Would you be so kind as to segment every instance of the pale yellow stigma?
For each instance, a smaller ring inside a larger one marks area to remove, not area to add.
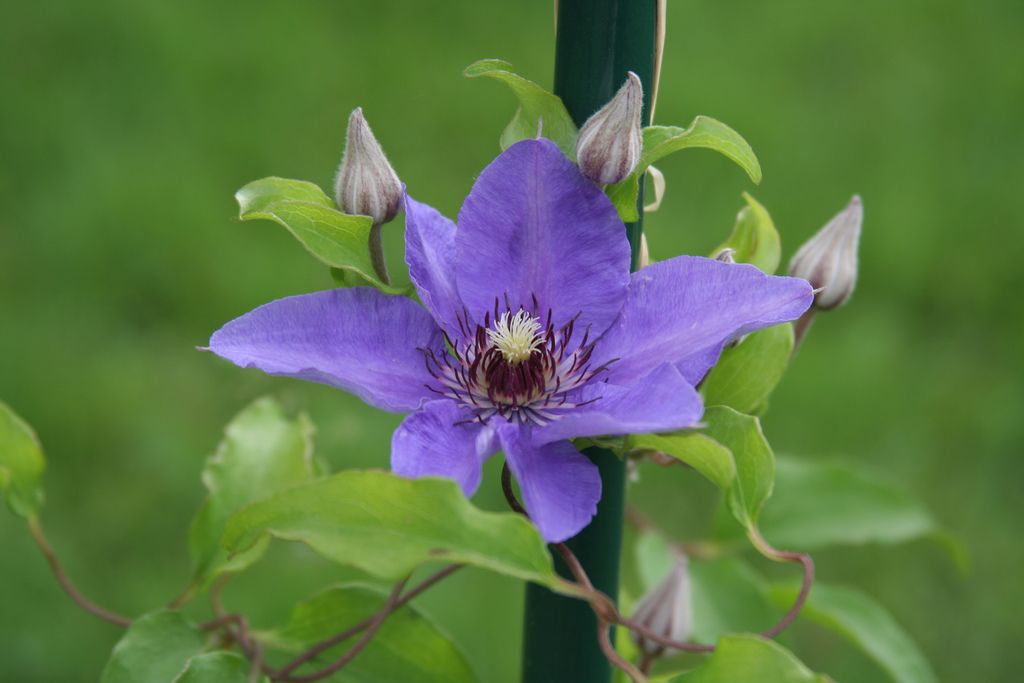
[[[537,352],[543,344],[543,338],[539,333],[542,325],[538,318],[534,317],[523,309],[514,314],[507,312],[499,319],[494,322],[494,329],[487,329],[487,334],[494,347],[498,349],[506,361],[517,364],[529,359],[533,353]]]

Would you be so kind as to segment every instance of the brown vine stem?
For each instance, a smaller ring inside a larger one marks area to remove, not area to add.
[[[712,653],[717,647],[713,645],[680,642],[663,636],[618,613],[613,602],[604,594],[594,589],[584,569],[570,549],[564,544],[552,544],[553,548],[560,554],[579,584],[590,593],[589,601],[600,621],[624,626],[648,639],[665,647],[692,653]],[[775,561],[798,563],[804,567],[804,573],[802,587],[792,607],[773,627],[761,633],[764,638],[773,639],[790,625],[802,609],[814,580],[814,566],[812,558],[807,554],[775,549],[756,530],[750,532],[750,539],[761,554]],[[516,497],[511,482],[511,475],[506,463],[502,472],[502,488],[509,506],[515,511],[529,517]],[[604,633],[601,645],[610,661],[637,681],[629,669],[624,668],[619,661],[625,662],[614,650],[607,638],[607,629],[600,629],[599,638]],[[614,656],[610,656],[605,640]],[[631,663],[624,662],[634,669]]]
[[[86,598],[72,582],[66,574],[52,547],[48,542],[41,524],[36,516],[29,519],[28,524],[31,535],[47,561],[52,572],[63,589],[75,603],[88,612],[105,621],[126,628],[131,625],[132,619],[102,608]]]
[[[648,678],[644,673],[616,651],[610,639],[609,632],[611,624],[603,619],[598,618],[598,637],[599,643],[603,652],[610,662],[629,676],[633,683],[648,683]]]
[[[274,676],[275,680],[284,680],[299,667],[325,651],[339,644],[370,627],[377,615],[374,615],[336,635],[317,643],[281,668]],[[463,567],[465,565],[451,564],[425,579],[400,597],[391,611],[398,609],[434,585]]]
[[[390,613],[397,608],[404,586],[408,579],[403,579],[395,585],[383,607],[372,619],[362,636],[351,649],[330,665],[321,670],[308,675],[282,678],[293,683],[311,683],[327,677],[344,667],[362,651],[370,642],[379,630]]]

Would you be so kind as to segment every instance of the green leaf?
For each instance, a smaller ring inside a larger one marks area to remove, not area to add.
[[[502,149],[506,149],[517,141],[538,137],[538,123],[542,121],[542,135],[555,142],[570,159],[575,160],[576,126],[560,98],[544,88],[512,71],[512,65],[502,60],[487,59],[476,62],[467,67],[462,74],[469,78],[488,77],[504,82],[513,92],[519,102],[519,107],[512,120],[502,133],[500,142]]]
[[[793,325],[787,323],[770,327],[750,334],[738,344],[725,350],[717,363],[704,379],[701,388],[706,404],[729,406],[742,413],[753,413],[763,406],[786,370],[794,345]]]
[[[781,456],[777,462],[778,494],[765,509],[761,522],[762,533],[775,545],[810,550],[835,545],[863,544],[871,542],[893,544],[939,533],[937,523],[926,508],[903,490],[871,474],[834,461],[816,461]]]
[[[707,424],[703,432],[733,452],[737,474],[734,484],[727,492],[728,507],[736,519],[747,529],[755,529],[761,508],[772,493],[775,473],[775,460],[774,455],[763,434],[759,420],[755,417],[743,414],[727,406],[711,406],[706,409],[703,420]]]
[[[879,665],[895,683],[936,683],[938,679],[926,659],[909,636],[884,607],[868,596],[854,589],[827,585],[816,582],[801,612],[801,617],[836,632],[845,637]],[[771,588],[771,596],[779,606],[789,608],[798,593],[799,587],[776,585]]]
[[[753,264],[767,274],[773,274],[778,267],[781,257],[781,243],[779,235],[767,210],[749,194],[744,192],[742,196],[748,205],[739,210],[733,230],[728,239],[713,250],[712,256],[729,247],[734,250],[733,258],[738,262]]]
[[[187,621],[178,611],[158,610],[138,618],[129,628],[114,648],[101,676],[101,683],[172,683],[184,669],[188,660],[203,649],[207,637],[198,629]]]
[[[686,148],[704,148],[718,151],[738,164],[755,184],[760,183],[762,176],[761,168],[751,147],[739,134],[723,123],[707,116],[697,116],[688,128],[684,129],[676,126],[649,126],[643,130],[643,150],[640,162],[632,174],[622,181],[607,188],[606,192],[625,222],[635,222],[639,217],[636,206],[639,189],[639,181],[648,167],[669,154]]]
[[[8,507],[16,514],[27,519],[35,517],[43,502],[44,496],[41,484],[45,466],[45,461],[40,443],[32,428],[4,403],[0,401],[0,493],[5,497]]]
[[[441,630],[416,609],[406,606],[390,615],[369,645],[338,674],[330,680],[357,683],[470,683],[477,680],[464,655]],[[374,615],[384,603],[386,595],[379,590],[358,584],[346,584],[330,588],[296,606],[286,627],[265,634],[267,640],[277,648],[298,653]],[[321,666],[337,656],[353,643],[349,642],[323,655],[317,666]]]
[[[383,579],[397,580],[426,562],[461,562],[537,583],[570,595],[578,592],[556,575],[546,545],[530,522],[518,514],[482,512],[470,504],[454,481],[439,478],[407,479],[382,471],[348,470],[314,482],[294,487],[267,500],[249,506],[230,518],[221,544],[232,554],[247,550],[267,534],[281,539],[304,542],[319,554],[342,564],[353,566]]]
[[[707,662],[697,669],[671,680],[680,683],[827,683],[831,680],[826,676],[812,672],[790,652],[775,642],[750,634],[740,634],[723,637],[719,642],[717,649]]]
[[[713,643],[727,633],[760,631],[769,628],[775,621],[777,616],[772,606],[764,579],[748,564],[736,556],[709,560],[690,558],[690,569],[693,606],[692,637],[695,642]]]
[[[188,660],[184,669],[178,677],[174,679],[173,683],[248,683],[251,664],[247,659],[236,653],[224,651],[216,651],[195,656]]]
[[[266,212],[273,204],[283,201],[297,202],[317,205],[328,208],[335,208],[335,202],[326,195],[319,186],[311,182],[277,177],[268,177],[248,183],[236,193],[235,197],[240,207],[243,220],[246,218],[245,214]]]
[[[305,414],[289,419],[275,400],[268,397],[256,400],[235,417],[226,428],[224,439],[207,462],[201,478],[209,494],[190,527],[189,542],[194,569],[193,584],[203,590],[218,576],[224,573],[241,571],[257,560],[265,549],[266,543],[258,543],[248,551],[229,558],[218,544],[228,517],[249,503],[266,498],[290,486],[310,480],[317,474],[313,459],[313,426]]]
[[[725,491],[731,486],[736,474],[736,468],[731,451],[705,434],[689,431],[671,434],[652,434],[630,435],[626,441],[627,448],[633,450],[643,450],[663,452],[674,457],[692,467]]]
[[[235,194],[240,210],[240,220],[264,219],[276,222],[288,230],[315,258],[330,267],[349,271],[385,292],[400,293],[402,289],[386,285],[375,275],[369,249],[369,237],[373,222],[369,217],[348,215],[337,210],[329,198],[314,184],[301,181],[270,177],[248,183]]]

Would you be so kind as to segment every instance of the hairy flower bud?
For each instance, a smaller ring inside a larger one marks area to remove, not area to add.
[[[397,213],[402,199],[402,185],[363,116],[361,108],[356,108],[349,117],[345,149],[335,181],[335,197],[339,207],[348,214],[370,216],[377,226],[392,220]]]
[[[639,623],[658,635],[680,642],[685,641],[690,635],[692,619],[691,611],[692,607],[688,561],[687,555],[675,550],[675,562],[671,570],[661,582],[641,600],[634,613],[633,620]],[[638,634],[633,634],[638,646],[648,655],[658,655],[665,649],[662,645],[649,640]]]
[[[828,310],[844,304],[850,297],[855,287],[858,267],[858,248],[863,216],[863,209],[860,197],[855,195],[847,207],[833,218],[797,251],[789,263],[789,275],[808,280],[817,291],[813,306],[819,310]]]
[[[637,167],[642,151],[641,115],[643,100],[643,91],[641,81],[635,73],[629,71],[627,79],[612,100],[589,118],[581,128],[577,141],[576,150],[579,167],[585,176],[598,183],[609,184],[623,180]]]

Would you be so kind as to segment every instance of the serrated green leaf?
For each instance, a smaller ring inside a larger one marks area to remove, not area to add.
[[[816,582],[800,614],[801,618],[814,622],[843,636],[860,649],[886,671],[895,683],[936,683],[938,679],[928,662],[915,643],[884,607],[868,596],[854,589],[828,585]],[[771,596],[779,606],[789,608],[796,596],[800,587],[782,585],[771,586]]]
[[[706,477],[721,489],[726,490],[731,486],[736,474],[736,468],[732,454],[728,449],[705,434],[691,431],[672,434],[652,434],[630,435],[625,442],[629,450],[646,450],[663,452],[689,465]]]
[[[224,651],[218,651],[197,655],[189,659],[180,675],[172,683],[249,683],[249,673],[252,665],[247,659],[236,653]],[[260,681],[267,681],[265,677]]]
[[[755,417],[743,414],[727,406],[711,406],[706,409],[702,420],[707,424],[703,431],[732,452],[737,473],[734,483],[727,493],[728,507],[736,519],[747,529],[756,529],[759,512],[772,493],[775,474],[775,460],[774,455],[763,434],[759,420]]]
[[[390,614],[374,638],[362,652],[330,680],[349,683],[471,683],[477,679],[461,650],[434,624],[414,607],[406,606]],[[263,634],[276,648],[297,653],[362,621],[376,613],[385,601],[386,595],[382,591],[360,584],[345,584],[330,588],[297,605],[286,627]],[[317,668],[339,655],[350,642],[325,654],[310,666]]]
[[[720,121],[704,116],[697,116],[687,129],[674,126],[649,126],[643,130],[643,150],[640,162],[632,174],[619,183],[607,187],[606,192],[625,222],[634,222],[638,220],[637,201],[639,190],[639,182],[647,168],[669,154],[686,148],[703,148],[718,151],[738,164],[748,175],[755,184],[760,183],[762,176],[760,165],[750,145],[735,131]]]
[[[315,552],[342,564],[353,566],[382,579],[397,580],[426,562],[455,562],[473,565],[517,578],[535,582],[567,594],[577,593],[570,584],[555,575],[550,554],[536,529],[519,514],[482,512],[467,501],[455,481],[437,478],[407,479],[382,471],[348,470],[314,482],[294,487],[267,500],[249,506],[229,519],[221,544],[232,554],[247,550],[267,535],[308,544]]]
[[[264,219],[274,221],[285,228],[318,260],[329,267],[349,271],[385,292],[400,293],[404,290],[383,283],[374,271],[369,249],[369,237],[373,222],[370,217],[347,215],[337,210],[318,186],[306,182],[272,177],[251,182],[239,190],[235,196],[240,208],[240,220]]]
[[[45,459],[38,439],[31,427],[4,403],[0,401],[0,492],[4,497],[9,508],[17,515],[27,519],[34,517],[43,503],[44,496],[41,484],[45,468]]]
[[[219,543],[227,518],[249,503],[266,498],[290,486],[310,480],[318,475],[313,459],[313,426],[305,414],[289,419],[275,400],[265,397],[255,401],[236,416],[226,428],[224,438],[207,462],[201,479],[210,493],[191,524],[189,542],[193,565],[193,585],[203,590],[218,576],[224,573],[241,571],[257,560],[265,549],[266,543],[258,543],[252,548],[229,559]]]
[[[750,334],[738,344],[725,350],[716,364],[704,379],[700,389],[707,405],[725,405],[743,413],[754,413],[763,405],[785,373],[794,345],[793,325],[787,323],[770,327]]]
[[[464,70],[464,76],[471,78],[486,77],[502,81],[512,90],[519,102],[519,107],[512,120],[502,133],[500,143],[502,149],[506,149],[517,141],[537,137],[538,131],[538,122],[542,120],[542,135],[556,143],[569,158],[575,160],[576,126],[560,98],[544,88],[514,72],[510,63],[501,60],[485,59],[473,63]]]
[[[733,257],[736,262],[753,264],[767,274],[773,274],[777,270],[781,257],[781,240],[768,211],[748,193],[744,192],[742,195],[747,205],[739,211],[734,227],[729,237],[712,251],[712,256],[727,248],[734,249]]]
[[[197,628],[188,622],[178,611],[158,610],[138,618],[128,629],[114,648],[101,676],[101,683],[172,683],[184,669],[188,660],[202,650],[206,641],[205,635]]]
[[[854,468],[835,461],[815,461],[788,456],[777,458],[777,487],[779,493],[765,509],[761,519],[762,532],[772,543],[784,547],[798,547],[809,550],[835,545],[861,544],[871,542],[892,544],[937,534],[940,528],[925,506],[898,487],[860,468]]]
[[[756,635],[746,634],[724,636],[719,642],[716,650],[707,662],[696,670],[672,679],[674,683],[827,683],[831,680],[826,676],[812,672],[789,651],[776,643]]]

